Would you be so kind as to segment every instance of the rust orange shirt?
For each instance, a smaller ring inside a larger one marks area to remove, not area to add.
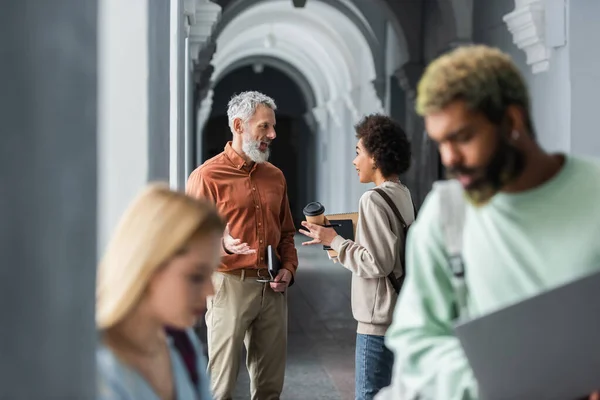
[[[186,192],[193,197],[210,199],[215,203],[222,216],[230,225],[230,236],[247,243],[253,249],[257,250],[256,254],[244,255],[223,253],[222,263],[218,271],[246,268],[266,268],[266,250],[268,245],[272,245],[277,251],[282,267],[291,271],[294,276],[298,263],[297,253],[294,242],[295,229],[288,201],[286,180],[281,170],[270,163],[254,163],[251,168],[245,165],[245,160],[233,149],[229,141],[222,153],[208,160],[191,173],[187,183]]]

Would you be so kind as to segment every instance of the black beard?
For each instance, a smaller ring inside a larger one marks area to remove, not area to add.
[[[521,151],[509,143],[507,136],[499,130],[497,146],[495,153],[487,166],[482,168],[469,168],[458,166],[447,169],[447,175],[450,180],[458,175],[475,176],[481,176],[465,188],[466,195],[470,202],[477,206],[484,205],[505,186],[520,176],[523,171],[525,163],[525,156]]]

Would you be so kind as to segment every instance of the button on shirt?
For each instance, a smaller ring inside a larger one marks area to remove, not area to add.
[[[207,198],[215,203],[220,213],[229,224],[231,236],[246,243],[253,249],[257,250],[256,254],[244,255],[223,253],[222,263],[219,268],[220,272],[244,268],[266,268],[266,250],[268,245],[273,245],[280,259],[282,267],[289,270],[294,274],[298,264],[297,254],[294,243],[295,230],[289,205],[286,182],[283,173],[269,162],[255,163],[251,166],[246,165],[245,160],[234,150],[230,141],[223,152],[209,160],[193,171],[188,180],[186,192],[195,198]]]

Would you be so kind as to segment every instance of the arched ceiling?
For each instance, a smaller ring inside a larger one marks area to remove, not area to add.
[[[427,59],[423,51],[423,42],[427,33],[422,29],[427,0],[418,1],[410,0],[308,0],[303,8],[297,9],[292,6],[292,0],[211,0],[223,6],[223,15],[215,33],[218,45],[213,61],[215,68],[213,83],[222,78],[224,73],[231,71],[231,66],[247,64],[247,60],[264,57],[267,61],[264,65],[270,65],[287,73],[293,70],[294,78],[316,105],[329,104],[340,99],[353,104],[355,113],[373,98],[381,106],[384,94],[381,84],[387,80],[382,62],[386,44],[381,34],[381,12],[394,29],[399,60],[403,63],[396,74],[405,75],[412,80],[417,79]],[[450,45],[470,40],[472,27],[472,0],[428,0],[437,4],[441,10],[443,25],[440,29]],[[375,96],[368,94],[365,101],[364,90],[371,82],[375,84]]]
[[[316,105],[316,100],[312,85],[302,73],[293,65],[281,59],[268,56],[250,56],[252,57],[243,58],[227,67],[221,74],[221,79],[225,77],[236,69],[251,65],[259,65],[270,66],[283,72],[296,83],[300,90],[301,90],[308,109],[313,109]],[[215,86],[219,83],[218,82],[215,82]]]
[[[393,27],[397,37],[397,41],[399,46],[398,50],[402,57],[408,59],[413,56],[409,53],[415,48],[408,43],[408,39],[405,35],[405,30],[411,27],[410,21],[420,21],[420,2],[426,0],[373,0],[367,1],[345,0],[307,0],[307,4],[314,2],[323,2],[337,9],[348,17],[363,33],[374,53],[383,44],[378,42],[371,25],[364,14],[372,10],[374,5],[382,10],[388,18]],[[223,8],[222,22],[226,25],[237,15],[246,9],[266,0],[212,0]],[[473,1],[471,0],[441,0],[444,1]],[[292,0],[288,0],[288,4],[292,4]],[[218,27],[216,34],[220,32]]]
[[[423,30],[422,26],[424,15],[424,10],[428,1],[436,2],[442,10],[444,29],[447,33],[448,44],[470,42],[472,34],[472,16],[473,0],[371,0],[367,1],[359,0],[307,0],[306,7],[314,3],[325,3],[337,9],[348,17],[361,32],[369,44],[373,54],[381,50],[381,46],[373,32],[373,27],[369,23],[369,14],[375,8],[383,11],[394,30],[397,36],[397,44],[400,57],[408,64],[422,64],[428,62],[424,58],[422,40],[426,34]],[[217,34],[238,15],[247,9],[271,0],[212,0],[223,8],[222,24],[217,29]],[[292,0],[285,0],[291,8]]]
[[[376,36],[372,28],[367,20],[361,12],[361,8],[354,4],[352,0],[318,0],[337,9],[356,25],[368,42],[371,48],[372,52],[378,51],[381,45],[378,41]],[[215,35],[218,36],[224,27],[228,25],[236,16],[248,9],[260,3],[268,0],[240,0],[224,1],[214,1],[220,3],[226,3],[226,7],[223,13],[220,24],[215,31]],[[360,3],[363,7],[365,3]]]
[[[351,96],[354,90],[370,84],[376,77],[372,48],[369,43],[369,37],[345,14],[325,2],[309,1],[303,9],[292,8],[290,0],[272,0],[261,2],[246,8],[230,20],[221,31],[217,39],[217,49],[213,61],[215,67],[214,80],[218,81],[224,72],[229,70],[229,66],[244,59],[262,56],[280,59],[300,71],[311,85],[317,104],[323,104]]]

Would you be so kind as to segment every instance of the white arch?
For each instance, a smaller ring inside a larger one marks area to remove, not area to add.
[[[372,53],[367,41],[356,25],[337,9],[323,2],[308,2],[304,9],[294,9],[288,0],[273,0],[260,3],[246,10],[232,20],[222,31],[217,40],[217,49],[213,61],[215,67],[214,80],[218,81],[222,72],[231,64],[244,57],[260,55],[267,55],[285,60],[293,65],[304,74],[312,85],[319,105],[346,98],[350,92],[354,101],[356,89],[363,88],[366,94],[372,89],[372,81],[377,77]],[[381,101],[377,99],[368,102],[373,110],[363,110],[364,106],[359,102],[353,106],[361,113],[370,112],[381,108]],[[274,46],[265,48],[265,41],[270,34],[275,38]]]
[[[356,208],[359,197],[364,190],[352,175],[351,161],[354,153],[353,123],[364,114],[383,111],[383,105],[373,85],[377,75],[372,50],[361,29],[344,13],[325,2],[309,1],[303,9],[294,8],[289,0],[267,0],[247,8],[234,18],[221,30],[217,40],[217,49],[212,62],[214,66],[213,81],[217,82],[230,70],[230,66],[244,59],[266,56],[282,60],[291,65],[304,75],[314,94],[316,106],[312,111],[319,126],[317,154],[323,168],[338,171],[340,176],[334,179],[324,177],[318,186],[319,198],[330,205],[329,210],[341,212]],[[211,101],[209,97],[202,103],[199,125],[200,130],[210,113]],[[351,12],[360,13],[355,7]],[[364,20],[364,16],[360,15],[358,20]]]
[[[297,67],[313,85],[317,98],[317,102],[326,102],[338,93],[340,86],[344,86],[343,78],[349,80],[349,75],[347,71],[341,73],[335,70],[335,63],[340,60],[332,60],[326,52],[319,44],[311,40],[307,40],[304,47],[296,47],[294,42],[288,35],[297,35],[301,33],[296,29],[285,28],[278,32],[286,32],[285,36],[277,37],[275,47],[265,48],[263,44],[267,33],[261,32],[263,26],[244,33],[244,38],[240,40],[240,47],[225,49],[214,56],[213,63],[215,70],[213,75],[215,81],[220,80],[222,72],[230,65],[243,58],[256,55],[267,55],[284,60]],[[302,31],[303,36],[306,33]]]
[[[267,24],[257,25],[252,23],[252,15],[245,16],[244,20],[229,29],[224,30],[220,42],[227,43],[221,52],[217,53],[219,57],[224,54],[235,49],[244,48],[246,43],[253,38],[260,39],[253,47],[264,47],[264,40],[270,33],[279,40],[286,38],[292,47],[278,46],[276,41],[274,48],[280,51],[299,49],[317,49],[321,54],[315,54],[316,60],[323,56],[330,62],[332,58],[343,63],[336,68],[342,71],[348,79],[351,74],[355,79],[357,71],[348,69],[344,62],[352,59],[351,51],[337,33],[324,26],[313,16],[305,16],[301,19],[294,16],[294,9],[290,9],[284,12],[273,10],[267,13],[260,13],[260,17],[277,22]],[[246,14],[252,14],[258,10],[250,9]],[[241,36],[236,34],[241,30],[245,33]],[[294,21],[293,25],[285,21]],[[326,52],[333,49],[333,52]],[[228,35],[237,35],[232,37]]]

